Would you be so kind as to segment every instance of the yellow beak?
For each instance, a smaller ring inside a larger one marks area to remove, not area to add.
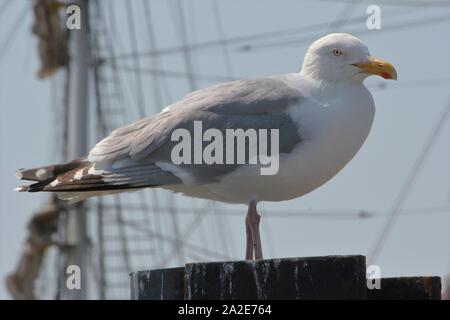
[[[394,67],[389,62],[370,56],[369,56],[367,61],[360,63],[352,64],[359,68],[364,72],[369,74],[378,75],[386,79],[390,79],[397,80],[397,73]]]

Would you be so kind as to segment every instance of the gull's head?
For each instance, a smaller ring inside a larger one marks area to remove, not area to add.
[[[301,74],[307,78],[325,82],[362,83],[365,78],[371,75],[378,75],[386,79],[397,79],[397,74],[395,68],[388,62],[371,56],[367,47],[361,40],[349,34],[341,33],[333,33],[325,36],[312,43],[305,56],[301,71]]]

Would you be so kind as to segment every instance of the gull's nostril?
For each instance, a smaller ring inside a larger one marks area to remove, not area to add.
[[[379,68],[383,68],[385,66],[382,64],[377,64],[378,69]]]

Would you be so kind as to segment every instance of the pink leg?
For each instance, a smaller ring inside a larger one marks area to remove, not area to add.
[[[256,259],[263,259],[262,248],[259,228],[259,224],[261,217],[257,212],[256,205],[257,205],[256,201],[251,201],[249,204],[246,220],[246,233],[247,237],[246,250],[246,260]]]
[[[248,213],[247,216],[245,220],[246,228],[246,250],[245,259],[248,260],[252,260],[253,258],[253,246],[252,233],[249,220]]]

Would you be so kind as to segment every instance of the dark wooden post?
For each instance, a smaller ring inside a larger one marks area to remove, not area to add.
[[[366,287],[365,256],[329,256],[324,257],[277,259],[253,261],[235,261],[227,262],[195,263],[186,265],[186,299],[305,299],[366,299]]]
[[[144,299],[161,300],[179,299],[177,300],[215,299],[238,300],[245,299],[284,299],[288,300],[333,299],[347,300],[352,299],[368,300],[416,299],[435,300],[441,298],[441,281],[439,277],[416,277],[382,278],[380,282],[381,289],[367,289],[366,268],[366,261],[364,256],[354,256],[334,256],[276,259],[252,261],[237,261],[198,263],[189,263],[185,267],[135,272],[131,274],[131,299],[144,300]]]
[[[366,299],[366,273],[364,256],[329,256],[323,257],[276,259],[253,261],[236,261],[186,264],[185,268],[164,269],[132,273],[131,298],[136,299],[280,299]]]
[[[154,270],[140,271],[131,273],[131,300],[177,300],[184,299],[184,280],[185,268],[180,267],[178,268],[158,269]]]
[[[369,300],[441,300],[441,281],[440,277],[398,277],[396,278],[382,278],[380,284],[382,289],[373,289],[367,291],[367,296]]]

